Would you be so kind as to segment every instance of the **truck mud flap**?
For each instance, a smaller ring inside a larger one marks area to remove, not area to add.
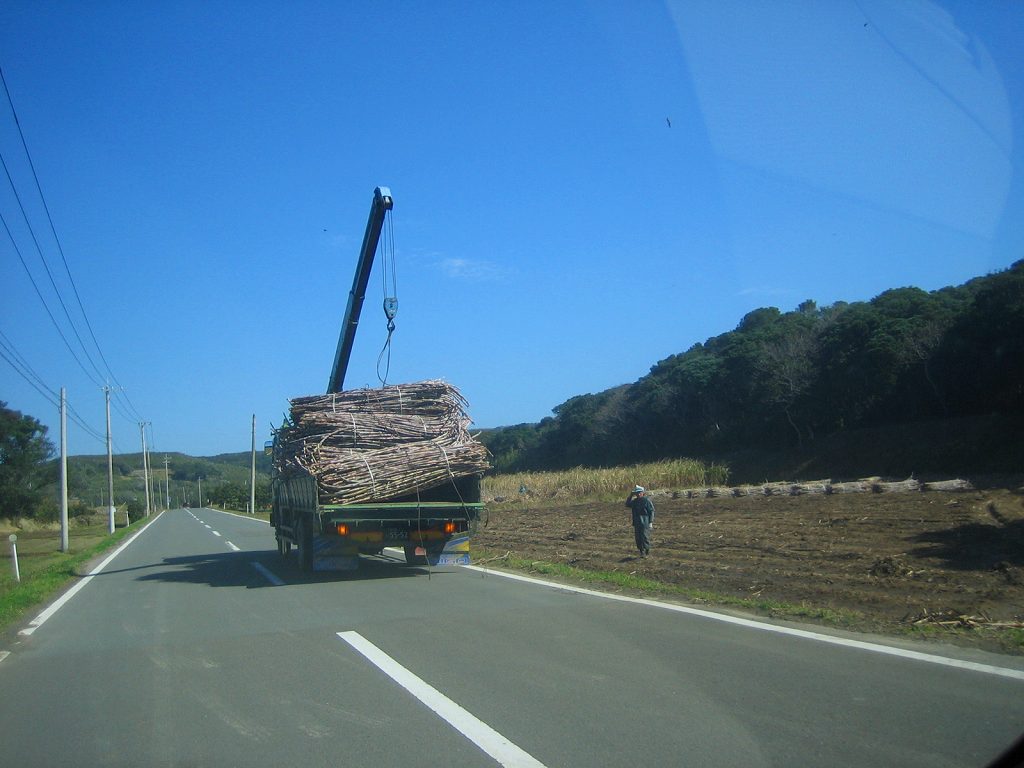
[[[313,565],[312,570],[316,572],[329,571],[350,571],[357,570],[359,566],[359,559],[358,552],[347,551],[329,538],[322,536],[316,536],[313,543]]]
[[[426,552],[427,561],[431,565],[470,565],[469,539],[467,536],[454,538],[449,540],[441,552],[434,553],[429,551]]]

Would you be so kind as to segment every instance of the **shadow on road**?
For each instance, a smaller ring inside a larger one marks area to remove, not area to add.
[[[137,581],[204,584],[208,586],[258,588],[281,586],[298,586],[311,583],[342,582],[417,577],[430,577],[452,572],[455,567],[441,567],[409,566],[404,563],[386,558],[361,557],[359,569],[352,571],[320,572],[305,574],[300,571],[295,556],[283,560],[275,550],[230,552],[165,558],[160,562],[129,568],[103,570],[98,577],[134,571],[140,572]],[[266,572],[285,583],[274,584]]]
[[[411,566],[402,561],[383,556],[360,556],[358,569],[351,571],[320,571],[306,574],[299,570],[297,559],[293,556],[283,559],[274,552],[262,564],[290,584],[336,582],[370,581],[384,579],[418,577],[431,577],[455,572],[458,566]]]

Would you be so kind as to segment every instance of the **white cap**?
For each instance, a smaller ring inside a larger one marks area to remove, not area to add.
[[[634,489],[634,493],[641,493],[645,492],[645,488],[643,486],[637,485],[636,485]]]

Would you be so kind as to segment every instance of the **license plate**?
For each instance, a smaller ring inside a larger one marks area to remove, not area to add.
[[[384,528],[384,537],[389,540],[404,540],[408,538],[408,534],[406,530],[398,528]]]

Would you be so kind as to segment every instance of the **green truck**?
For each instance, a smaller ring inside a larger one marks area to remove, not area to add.
[[[273,444],[267,445],[274,459],[271,521],[280,555],[288,558],[294,546],[302,571],[349,570],[358,567],[360,555],[380,555],[386,547],[402,549],[409,564],[469,564],[469,540],[483,509],[479,484],[487,463],[487,450],[469,434],[464,400],[455,388],[439,380],[368,390],[344,390],[344,381],[373,260],[386,215],[394,205],[389,188],[376,188],[326,395],[294,399],[290,419],[275,432]],[[384,297],[389,339],[397,306],[395,297]]]

